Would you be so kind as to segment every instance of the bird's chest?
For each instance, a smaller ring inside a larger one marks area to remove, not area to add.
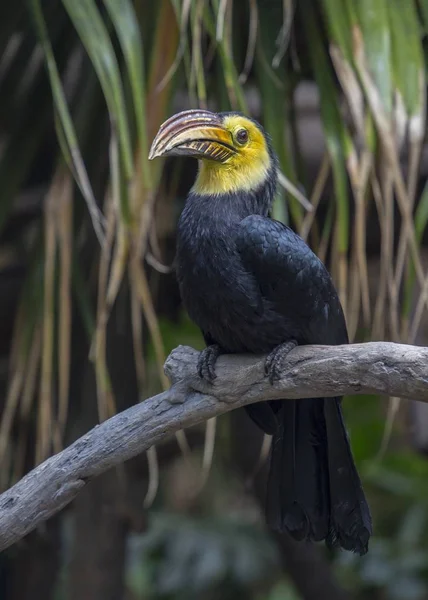
[[[219,229],[209,225],[205,228],[194,226],[190,229],[179,226],[177,253],[177,275],[183,302],[191,318],[202,330],[208,339],[221,345],[230,352],[245,351],[251,343],[250,337],[258,337],[255,331],[264,315],[264,304],[259,287],[252,274],[245,269],[235,245],[233,227]]]

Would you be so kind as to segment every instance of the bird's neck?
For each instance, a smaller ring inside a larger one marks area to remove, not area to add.
[[[275,164],[269,170],[265,178],[252,189],[239,189],[228,192],[208,193],[201,193],[195,185],[190,193],[187,202],[187,210],[196,217],[202,216],[206,220],[231,223],[240,221],[245,217],[256,214],[256,215],[267,216],[271,208],[276,191],[277,177]]]
[[[268,176],[271,161],[268,153],[266,151],[266,159],[254,161],[250,163],[246,161],[242,161],[238,165],[234,164],[220,164],[211,160],[198,160],[198,173],[192,191],[197,194],[221,195],[254,191],[263,185]]]

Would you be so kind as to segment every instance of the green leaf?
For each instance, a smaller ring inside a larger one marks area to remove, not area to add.
[[[324,14],[331,40],[337,45],[339,46],[345,58],[348,62],[352,62],[352,38],[350,34],[352,30],[351,18],[346,5],[342,6],[341,10],[338,10],[337,0],[323,0],[323,8]]]
[[[277,51],[276,38],[271,35],[272,30],[281,22],[282,16],[281,6],[277,5],[276,10],[261,12],[259,16],[259,25],[260,31],[256,54],[256,71],[260,91],[264,126],[271,136],[273,146],[278,156],[281,170],[290,181],[297,185],[298,179],[296,166],[294,158],[296,149],[291,144],[287,144],[286,139],[291,140],[289,117],[290,113],[289,109],[294,89],[294,82],[289,80],[291,72],[282,67],[276,71],[272,70],[271,63]],[[273,207],[274,218],[286,222],[290,221],[287,212],[288,207],[295,223],[299,225],[302,215],[302,206],[293,198],[288,195],[288,206],[285,201],[286,195],[280,188]]]
[[[424,87],[424,75],[425,67],[418,18],[415,5],[413,0],[389,0],[388,7],[392,44],[392,64],[394,83],[401,94],[407,111],[410,116],[421,112],[423,100],[421,91]]]
[[[121,163],[123,166],[127,183],[131,181],[134,171],[132,146],[121,76],[116,56],[106,26],[96,5],[93,0],[63,0],[64,5],[76,29],[94,67],[101,85],[107,104],[112,127],[116,127],[120,146]],[[123,217],[127,223],[130,217],[128,200],[127,195],[121,195],[121,209]]]
[[[247,102],[240,83],[236,66],[233,57],[231,48],[224,35],[218,43],[218,50],[223,68],[224,78],[232,108],[240,110],[244,113],[248,114],[248,109]],[[207,8],[204,12],[204,24],[212,40],[216,41],[216,29],[213,18]],[[219,9],[219,0],[213,0],[214,10],[215,14],[218,15]]]
[[[31,0],[31,5],[36,26],[42,45],[48,70],[54,102],[59,118],[56,122],[59,142],[65,159],[74,172],[78,184],[86,200],[91,215],[94,228],[101,243],[104,237],[102,226],[102,217],[97,205],[80,151],[76,133],[68,108],[52,48],[43,16],[40,0]]]
[[[316,19],[313,8],[307,0],[301,4],[304,6],[305,22],[307,37],[310,41],[309,48],[314,75],[319,88],[321,116],[328,150],[331,158],[337,209],[339,244],[339,251],[345,253],[348,247],[349,227],[349,203],[348,184],[345,160],[352,145],[351,139],[343,123],[338,104],[337,92],[332,70]]]
[[[383,103],[386,112],[390,114],[392,110],[393,90],[392,81],[391,58],[391,33],[388,8],[388,4],[389,0],[360,0],[354,4],[360,27],[365,54],[370,71]]]
[[[103,0],[106,6],[115,29],[123,52],[131,86],[136,120],[141,161],[141,165],[147,189],[151,187],[151,175],[147,160],[148,150],[148,140],[145,117],[146,111],[145,94],[144,51],[137,17],[131,0]]]

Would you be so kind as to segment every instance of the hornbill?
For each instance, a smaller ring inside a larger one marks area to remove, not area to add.
[[[278,163],[268,135],[257,122],[237,112],[215,113],[204,110],[187,110],[173,116],[161,126],[152,144],[149,159],[164,156],[191,156],[199,159],[198,173],[178,223],[176,265],[178,281],[183,302],[191,318],[201,329],[207,346],[199,357],[198,374],[212,383],[215,377],[215,361],[221,353],[266,353],[265,371],[272,384],[279,378],[286,354],[297,345],[309,344],[336,345],[348,343],[346,324],[339,298],[327,269],[300,237],[287,226],[269,217],[276,188]],[[264,432],[273,436],[266,496],[266,519],[271,528],[288,533],[297,540],[325,540],[329,547],[337,546],[362,554],[366,553],[372,529],[370,512],[354,462],[341,411],[341,398],[262,401],[246,407],[248,414]]]

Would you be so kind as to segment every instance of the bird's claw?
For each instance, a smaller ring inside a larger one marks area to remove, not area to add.
[[[265,375],[268,377],[271,384],[280,379],[284,361],[291,350],[292,350],[299,344],[294,340],[290,340],[277,346],[274,350],[269,353],[265,361]]]
[[[200,353],[198,361],[197,370],[199,377],[211,383],[215,380],[217,376],[215,372],[215,366],[217,359],[221,353],[220,345],[215,344],[211,344]]]

